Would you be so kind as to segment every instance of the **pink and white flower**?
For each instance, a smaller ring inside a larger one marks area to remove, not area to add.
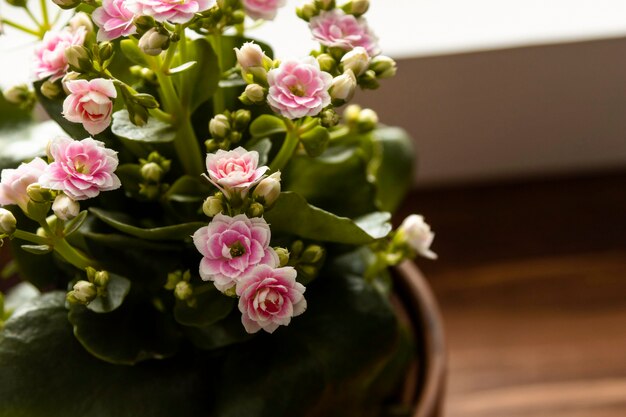
[[[74,200],[83,200],[95,197],[102,191],[115,190],[121,186],[120,179],[113,173],[118,165],[117,152],[105,147],[104,143],[90,138],[77,141],[64,137],[58,137],[51,141],[48,148],[50,155],[54,160],[39,179],[39,183],[46,188],[62,191]]]
[[[286,4],[286,0],[243,0],[243,4],[246,14],[253,19],[273,20],[276,16],[278,9]]]
[[[126,6],[130,11],[136,15],[147,15],[152,17],[156,20],[160,22],[168,21],[174,23],[186,23],[192,19],[194,14],[205,11],[214,6],[216,2],[215,0],[127,0]]]
[[[64,76],[68,69],[68,62],[64,51],[71,46],[83,44],[86,36],[86,28],[81,26],[72,31],[67,28],[61,31],[47,31],[42,41],[35,49],[35,76],[40,80],[50,76],[50,81],[54,81]]]
[[[330,104],[331,98],[328,91],[332,83],[333,77],[329,74],[320,70],[319,63],[314,57],[309,56],[300,60],[294,59],[283,61],[279,67],[269,71],[267,77],[269,87],[267,99],[268,103],[273,110],[287,118],[294,119],[310,116],[314,116],[320,113],[322,109]]]
[[[380,53],[376,35],[372,32],[364,18],[357,18],[353,15],[347,14],[340,9],[334,9],[329,11],[323,11],[318,15],[312,18],[309,23],[309,27],[315,40],[328,47],[334,47],[349,51],[356,47],[362,47],[366,50],[370,57],[374,57]]]
[[[273,268],[265,264],[254,268],[251,272],[241,279],[236,289],[236,293],[240,297],[238,307],[242,314],[242,323],[247,333],[255,333],[262,329],[269,333],[273,333],[280,325],[288,325],[293,317],[300,315],[307,309],[307,303],[304,297],[305,287],[296,281],[296,270],[292,267]]]
[[[19,205],[22,210],[26,211],[27,204],[29,200],[27,189],[29,185],[39,182],[39,177],[47,170],[48,164],[42,159],[37,157],[28,163],[23,163],[15,169],[4,169],[1,174],[0,181],[0,206],[15,204]]]
[[[201,278],[206,281],[213,281],[217,289],[223,292],[235,286],[254,266],[261,265],[278,266],[279,260],[275,251],[269,246],[271,235],[270,228],[263,218],[249,218],[242,214],[232,217],[221,214],[217,214],[208,226],[198,229],[193,236],[193,240],[196,247],[203,256],[199,270]]]
[[[136,33],[136,28],[132,20],[136,17],[127,7],[129,0],[102,0],[102,6],[95,9],[92,14],[93,21],[99,28],[97,35],[97,42],[108,41]]]
[[[398,235],[400,240],[405,242],[421,256],[431,259],[436,259],[437,255],[430,248],[435,236],[430,227],[424,220],[424,216],[413,214],[406,217],[398,229]]]
[[[248,151],[242,147],[229,151],[219,150],[213,154],[207,154],[206,163],[209,181],[217,187],[229,198],[235,193],[245,196],[250,188],[264,178],[265,172],[270,168],[266,166],[258,167],[259,154],[255,151]]]
[[[82,123],[83,127],[91,134],[94,135],[103,131],[110,125],[113,106],[111,98],[115,98],[117,94],[113,81],[105,79],[99,78],[88,81],[86,80],[73,80],[65,82],[65,86],[70,93],[63,102],[63,116],[68,120],[75,123]]]

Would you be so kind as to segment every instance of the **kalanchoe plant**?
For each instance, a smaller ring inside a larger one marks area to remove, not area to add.
[[[0,416],[313,416],[372,416],[382,414],[400,383],[411,356],[413,337],[398,319],[389,301],[390,267],[418,255],[433,259],[431,230],[421,216],[411,215],[394,231],[388,221],[410,185],[412,158],[410,140],[402,130],[380,126],[375,111],[348,104],[357,88],[372,89],[396,72],[394,60],[381,55],[376,37],[363,16],[370,5],[365,0],[308,2],[297,10],[321,48],[299,57],[274,57],[268,44],[245,37],[246,26],[253,20],[272,20],[285,0],[150,0],[54,1],[57,6],[43,2],[43,20],[38,22],[24,1],[8,3],[25,10],[37,24],[35,30],[5,18],[2,23],[39,37],[34,57],[35,84],[6,90],[5,98],[25,111],[37,101],[66,134],[48,137],[48,147],[25,161],[4,154],[0,186],[0,239],[11,243],[14,265],[23,281],[14,291],[31,286],[39,293],[15,308],[0,304]],[[49,8],[58,6],[76,13],[66,25],[49,19]]]

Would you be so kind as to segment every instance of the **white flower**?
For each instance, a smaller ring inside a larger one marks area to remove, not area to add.
[[[423,216],[414,214],[412,214],[405,218],[398,230],[398,234],[401,240],[403,240],[421,256],[431,259],[436,259],[437,255],[429,249],[435,236],[430,227],[424,220]]]

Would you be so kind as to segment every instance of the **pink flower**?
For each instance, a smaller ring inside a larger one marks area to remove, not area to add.
[[[120,180],[114,173],[118,163],[117,153],[111,149],[105,148],[104,143],[88,138],[78,141],[63,137],[58,137],[50,142],[48,149],[50,154],[54,160],[39,179],[41,185],[50,189],[63,191],[74,200],[83,200],[95,197],[102,191],[108,191],[116,189],[121,186]]]
[[[256,20],[260,19],[267,20],[273,20],[276,16],[278,8],[285,6],[286,0],[243,0],[244,9],[247,15]]]
[[[68,71],[68,62],[65,56],[65,50],[69,47],[75,45],[82,45],[85,39],[86,33],[86,29],[82,26],[73,31],[68,29],[58,32],[48,31],[44,36],[43,40],[35,49],[35,76],[40,80],[50,76],[50,81],[54,81],[62,77]]]
[[[192,19],[194,14],[207,10],[213,6],[216,2],[215,0],[129,0],[126,7],[136,15],[147,15],[152,17],[159,22],[169,21],[173,23],[186,23]]]
[[[98,134],[106,129],[111,122],[111,117],[113,105],[111,98],[115,98],[117,94],[113,82],[110,80],[98,78],[89,81],[85,80],[73,80],[65,82],[65,86],[70,93],[63,102],[63,116],[68,120],[75,123],[82,123],[84,128],[92,135]]]
[[[17,169],[4,169],[1,174],[0,185],[0,205],[5,206],[5,205],[18,204],[25,212],[29,197],[27,194],[27,187],[32,184],[39,182],[39,179],[49,165],[43,159],[39,158],[35,158],[30,163],[22,163]]]
[[[348,51],[359,46],[365,48],[370,57],[377,56],[380,52],[377,42],[377,38],[367,24],[365,18],[357,18],[352,15],[344,13],[341,9],[334,9],[330,11],[324,11],[310,20],[309,25],[314,39],[323,45],[330,47],[336,47]]]
[[[214,281],[216,288],[223,292],[236,285],[239,280],[254,267],[260,264],[265,264],[274,267],[278,265],[279,259],[274,250],[269,246],[271,234],[270,229],[263,218],[249,218],[242,214],[232,217],[221,214],[217,214],[208,226],[202,227],[194,233],[193,240],[196,247],[203,257],[199,268],[201,279]]]
[[[226,197],[231,197],[233,192],[242,194],[244,197],[250,188],[262,179],[269,167],[265,166],[258,167],[258,162],[259,154],[255,151],[248,151],[241,147],[229,151],[219,150],[213,154],[207,154],[206,163],[209,181],[225,193]]]
[[[301,118],[307,116],[315,116],[325,107],[330,104],[331,100],[328,90],[332,83],[333,78],[330,74],[321,71],[316,59],[310,56],[299,60],[284,60],[279,67],[269,71],[267,77],[269,87],[267,101],[271,108],[285,117],[291,119]]]
[[[93,21],[99,28],[97,38],[97,42],[108,41],[124,36],[127,36],[136,33],[136,28],[133,22],[135,16],[127,7],[128,0],[102,0],[102,6],[95,9],[92,14]]]
[[[305,287],[296,281],[296,270],[291,267],[275,268],[265,265],[255,267],[248,275],[241,279],[236,289],[236,293],[240,297],[238,306],[242,314],[242,323],[248,333],[255,333],[262,329],[269,333],[273,333],[280,325],[288,325],[293,317],[300,315],[306,310],[307,303],[303,295]]]

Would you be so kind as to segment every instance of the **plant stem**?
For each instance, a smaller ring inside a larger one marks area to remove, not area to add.
[[[16,238],[34,243],[39,245],[50,244],[50,239],[28,232],[17,229],[14,233],[13,236]]]
[[[42,37],[41,33],[16,23],[2,17],[1,22],[3,23],[14,28],[26,33],[28,33],[37,37],[40,38]]]
[[[223,90],[218,86],[213,96],[213,110],[214,115],[216,115],[224,112],[225,108],[225,103]],[[216,33],[213,37],[213,49],[216,54],[218,62],[218,66],[220,70],[220,74],[224,72],[223,64],[222,47],[222,37],[221,33]]]
[[[50,24],[48,15],[47,4],[47,0],[40,0],[41,7],[43,19],[43,24],[41,28],[43,32],[44,32],[50,29]]]
[[[281,148],[276,156],[270,165],[270,170],[273,172],[281,170],[285,167],[293,155],[299,143],[299,139],[297,133],[297,128],[291,122],[287,122],[287,131],[285,139]]]
[[[36,26],[41,29],[43,27],[34,15],[27,7],[24,7],[24,10],[29,17]]]
[[[62,238],[56,241],[54,245],[54,250],[60,255],[68,262],[76,267],[80,269],[84,269],[89,266],[96,267],[96,262],[85,255],[77,249],[70,245],[66,240]]]

